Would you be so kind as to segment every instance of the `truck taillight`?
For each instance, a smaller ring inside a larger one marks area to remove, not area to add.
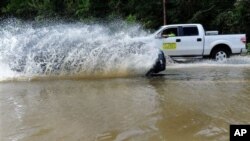
[[[246,37],[242,37],[241,40],[245,45],[246,43]]]

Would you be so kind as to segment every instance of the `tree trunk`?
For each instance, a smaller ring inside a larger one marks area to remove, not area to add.
[[[166,15],[166,0],[163,0],[163,25],[166,25],[167,24]]]

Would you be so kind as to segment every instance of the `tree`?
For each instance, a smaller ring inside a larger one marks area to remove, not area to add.
[[[144,27],[153,29],[157,28],[163,24],[190,23],[202,23],[206,29],[217,29],[224,33],[246,33],[249,37],[250,31],[250,7],[249,9],[250,1],[248,0],[172,0],[98,0],[0,0],[0,15],[10,15],[25,19],[34,19],[39,20],[51,17],[64,17],[67,19],[71,18],[79,20],[106,19],[116,19],[117,16],[131,22],[140,22]]]
[[[163,0],[163,25],[166,25],[167,24],[166,17],[166,0]]]

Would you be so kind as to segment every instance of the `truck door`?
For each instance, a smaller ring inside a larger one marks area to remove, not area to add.
[[[185,26],[181,27],[181,38],[180,47],[185,53],[185,55],[194,56],[198,56],[203,54],[203,43],[204,43],[202,34],[200,33],[199,32],[198,27],[194,25],[190,26]]]
[[[178,41],[177,38],[179,37],[180,33],[180,28],[178,27],[169,27],[165,29],[161,32],[162,45],[161,49],[163,50],[164,54],[171,56],[175,56],[180,54],[179,46],[180,46]]]
[[[170,56],[201,56],[203,53],[203,36],[200,34],[199,33],[197,26],[193,25],[191,26],[187,26],[171,27],[166,29],[162,32],[162,36],[163,42],[162,48],[165,54],[169,55]],[[175,31],[176,31],[176,33],[172,32]],[[174,35],[175,33],[175,37]]]

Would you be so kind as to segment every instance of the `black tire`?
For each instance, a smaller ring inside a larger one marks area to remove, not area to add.
[[[161,51],[160,52],[158,55],[158,57],[154,65],[146,74],[146,76],[149,76],[153,73],[159,73],[160,71],[164,71],[166,68],[166,61],[164,53]]]
[[[220,61],[225,60],[225,59],[230,57],[230,51],[228,49],[224,48],[218,48],[214,50],[213,50],[211,54],[211,58],[217,61]]]

